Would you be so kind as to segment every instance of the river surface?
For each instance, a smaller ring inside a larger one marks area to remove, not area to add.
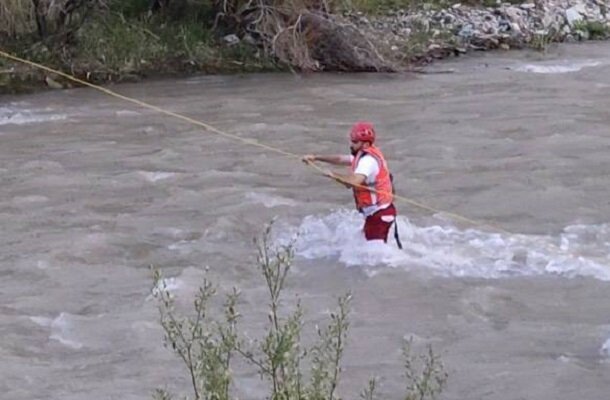
[[[401,343],[411,336],[417,352],[430,344],[441,357],[450,376],[442,400],[608,400],[610,389],[610,43],[593,43],[552,48],[548,53],[511,52],[479,54],[435,64],[424,74],[353,74],[210,76],[120,85],[113,90],[205,122],[227,132],[296,154],[346,152],[348,127],[356,120],[367,119],[376,123],[379,140],[394,173],[399,194],[438,211],[430,211],[399,199],[399,228],[404,247],[365,243],[360,234],[362,218],[352,210],[350,193],[292,158],[211,133],[185,122],[126,103],[87,88],[0,98],[0,398],[13,400],[150,399],[153,388],[164,387],[179,394],[190,394],[186,370],[163,344],[155,301],[151,299],[151,265],[162,270],[179,304],[188,304],[205,274],[223,290],[241,287],[242,328],[253,337],[266,325],[266,291],[255,261],[253,239],[274,216],[273,241],[282,244],[298,233],[295,264],[288,281],[285,302],[289,307],[299,295],[306,310],[305,331],[324,321],[338,294],[353,292],[351,329],[339,391],[345,399],[356,399],[370,376],[380,376],[380,399],[400,399],[403,389]],[[266,385],[252,369],[237,367],[234,391],[241,399],[264,399]],[[493,226],[470,225],[449,212]]]

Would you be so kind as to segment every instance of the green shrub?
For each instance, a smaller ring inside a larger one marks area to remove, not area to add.
[[[588,21],[582,20],[574,23],[574,31],[579,32],[584,36],[589,39],[598,40],[602,40],[606,39],[610,37],[610,26],[605,23],[597,21]]]
[[[259,340],[251,344],[242,339],[239,326],[240,314],[237,308],[240,293],[236,288],[226,296],[221,319],[212,317],[215,313],[210,309],[211,301],[216,294],[215,286],[205,279],[194,301],[194,309],[191,316],[180,315],[175,308],[174,298],[164,285],[162,277],[158,271],[154,271],[154,286],[153,293],[159,301],[160,319],[165,335],[165,345],[179,357],[187,368],[195,400],[232,400],[233,364],[237,355],[241,357],[269,383],[269,399],[274,400],[335,400],[340,398],[337,391],[341,373],[341,363],[348,335],[351,294],[346,294],[338,299],[337,309],[331,313],[327,325],[317,329],[317,341],[311,346],[305,346],[301,341],[303,325],[303,310],[298,299],[293,312],[286,314],[282,296],[294,257],[293,245],[273,248],[269,240],[271,227],[268,226],[258,243],[257,261],[269,295],[268,316],[266,334]],[[405,400],[420,400],[435,399],[446,385],[447,375],[440,360],[429,347],[428,352],[422,355],[412,355],[411,342],[407,342],[403,350],[406,384]],[[374,400],[377,389],[377,378],[372,378],[360,396],[367,400]],[[166,391],[157,390],[154,398],[158,400],[168,400],[173,397]]]

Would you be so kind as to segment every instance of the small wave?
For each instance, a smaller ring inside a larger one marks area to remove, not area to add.
[[[154,183],[158,181],[168,179],[173,177],[177,174],[172,172],[152,171],[139,171],[138,173],[148,181],[152,183]]]
[[[164,278],[159,281],[151,291],[151,297],[159,294],[163,291],[170,293],[170,295],[177,291],[182,287],[183,287],[184,283],[181,279],[174,277]]]
[[[307,216],[298,227],[279,226],[278,243],[298,233],[296,244],[296,255],[306,259],[335,259],[347,266],[364,266],[368,272],[375,272],[374,268],[384,267],[405,268],[421,267],[443,276],[475,277],[492,279],[515,276],[526,276],[548,274],[568,277],[587,276],[606,281],[610,280],[610,257],[607,252],[610,239],[610,227],[606,225],[578,225],[567,227],[560,237],[491,233],[472,229],[462,230],[450,225],[417,226],[401,215],[398,219],[399,232],[404,249],[399,250],[391,236],[387,245],[378,241],[367,242],[361,233],[362,217],[355,211],[340,210],[325,216]]]
[[[192,240],[180,240],[180,241],[172,243],[166,247],[170,250],[175,251],[182,255],[187,255],[192,253],[196,248],[196,241]]]
[[[45,327],[50,327],[53,321],[52,319],[46,317],[36,316],[33,316],[29,317],[31,321],[40,326]]]
[[[608,338],[602,346],[600,350],[600,354],[605,357],[610,357],[610,338]]]
[[[40,326],[52,329],[48,339],[55,340],[68,347],[77,350],[82,348],[83,344],[75,339],[73,329],[74,331],[74,322],[75,316],[64,312],[62,312],[57,318],[53,319],[43,317],[31,316],[30,320]]]
[[[268,194],[253,192],[248,192],[246,195],[246,199],[259,203],[263,204],[267,208],[272,208],[278,206],[296,206],[297,202],[291,199],[286,198],[279,196],[273,196]]]
[[[132,110],[119,110],[115,112],[116,116],[120,117],[124,116],[126,117],[133,116],[137,116],[141,115],[140,113]]]
[[[117,345],[117,338],[128,339],[123,331],[125,324],[124,316],[114,312],[91,315],[86,315],[72,314],[68,312],[61,312],[56,318],[49,318],[41,316],[34,316],[28,317],[32,322],[48,330],[49,332],[48,340],[55,341],[68,348],[73,350],[90,349],[107,349]]]
[[[21,125],[63,120],[67,119],[67,115],[53,113],[52,110],[47,109],[45,110],[36,110],[18,109],[7,107],[0,107],[0,126],[5,125]]]
[[[49,201],[49,198],[45,196],[39,195],[30,195],[28,196],[21,196],[13,197],[12,202],[17,205],[38,204],[43,203]]]
[[[185,267],[178,276],[162,278],[152,289],[146,300],[151,301],[163,291],[168,292],[170,297],[183,301],[185,300],[189,302],[198,291],[207,269],[203,269],[192,267]]]
[[[62,344],[73,349],[79,349],[83,347],[82,343],[72,338],[72,322],[69,314],[65,313],[62,313],[52,322],[51,327],[52,333],[49,338],[58,341]]]
[[[599,61],[586,61],[584,62],[578,62],[574,63],[566,62],[555,64],[526,64],[515,68],[516,71],[523,72],[527,72],[541,74],[561,74],[565,73],[576,72],[589,67],[595,67],[603,64]]]

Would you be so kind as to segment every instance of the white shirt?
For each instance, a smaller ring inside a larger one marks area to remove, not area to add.
[[[376,178],[379,173],[379,165],[376,159],[372,156],[367,154],[363,156],[359,159],[358,163],[354,172],[356,174],[364,175],[366,178],[366,183],[371,184],[375,182]]]

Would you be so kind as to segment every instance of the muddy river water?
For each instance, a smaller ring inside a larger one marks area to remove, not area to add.
[[[177,300],[188,304],[205,272],[221,288],[240,287],[244,329],[254,335],[265,324],[265,287],[256,266],[253,239],[272,218],[277,217],[272,236],[278,244],[299,233],[295,263],[286,292],[287,305],[298,295],[306,308],[306,331],[325,319],[338,294],[353,292],[352,324],[339,391],[345,399],[355,399],[370,375],[381,376],[381,399],[400,399],[403,388],[400,348],[404,337],[412,337],[418,351],[430,343],[441,356],[450,378],[442,400],[608,400],[610,392],[610,43],[559,46],[546,53],[513,52],[478,54],[433,65],[426,74],[208,76],[120,85],[113,90],[208,123],[225,131],[297,154],[346,152],[348,127],[357,119],[373,120],[400,194],[440,211],[455,213],[511,232],[465,223],[444,212],[431,212],[398,200],[399,226],[404,248],[365,243],[360,234],[361,218],[353,209],[350,192],[316,174],[295,159],[215,135],[178,120],[122,102],[87,88],[0,98],[0,391],[2,399],[145,400],[157,386],[188,395],[189,382],[181,363],[163,346],[156,305],[151,298],[150,264],[162,269]],[[264,399],[266,386],[252,370],[238,370],[235,391],[241,399]]]

